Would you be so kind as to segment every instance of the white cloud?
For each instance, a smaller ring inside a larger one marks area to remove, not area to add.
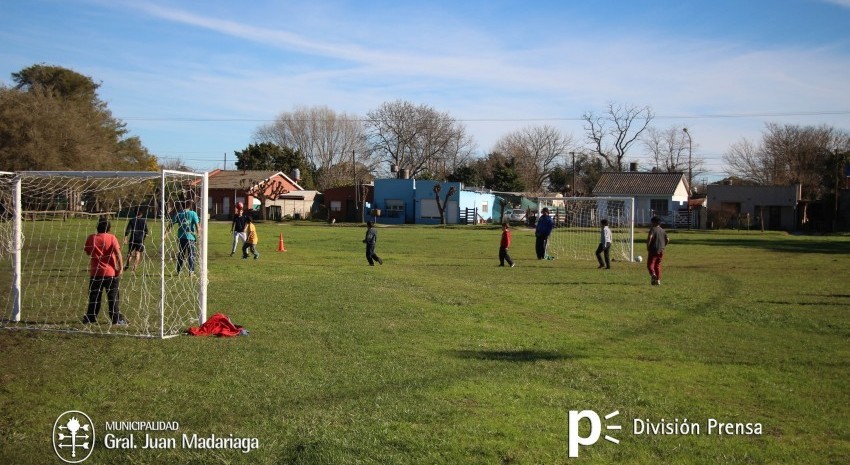
[[[297,105],[326,105],[339,111],[363,114],[385,101],[400,98],[426,103],[462,119],[501,119],[514,121],[469,121],[482,149],[487,151],[501,134],[543,118],[575,118],[589,110],[600,111],[607,101],[651,105],[659,116],[850,110],[850,95],[845,92],[850,63],[839,51],[824,47],[820,49],[760,47],[717,40],[690,40],[680,37],[604,31],[599,36],[554,34],[546,43],[505,43],[488,33],[459,25],[457,32],[420,39],[397,36],[400,25],[387,32],[367,24],[351,24],[349,36],[338,18],[329,18],[325,30],[311,21],[308,34],[255,24],[232,17],[225,18],[143,2],[131,2],[124,6],[175,24],[194,27],[245,43],[245,54],[211,48],[194,60],[180,57],[133,57],[140,72],[105,69],[96,75],[111,89],[131,89],[136,96],[134,105],[112,103],[123,110],[147,113],[132,116],[181,115],[187,117],[270,118]],[[698,142],[706,153],[718,156],[742,136],[756,137],[769,116],[731,120],[658,120],[660,126],[686,123],[706,138]],[[581,122],[554,119],[554,123],[581,139]],[[847,115],[821,119],[848,124]],[[249,44],[260,44],[266,51],[255,54]],[[835,4],[850,5],[850,0],[835,0]]]

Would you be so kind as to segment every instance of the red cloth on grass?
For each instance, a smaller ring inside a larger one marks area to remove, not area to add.
[[[212,335],[229,337],[232,336],[238,336],[243,328],[242,326],[234,325],[226,315],[217,312],[199,327],[190,327],[187,331],[188,335],[199,336],[208,336]]]

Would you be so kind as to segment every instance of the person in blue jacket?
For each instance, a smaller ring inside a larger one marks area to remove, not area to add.
[[[554,227],[554,223],[551,217],[550,218],[548,208],[542,208],[541,215],[537,222],[535,233],[536,237],[536,248],[537,258],[540,260],[547,258],[546,253],[548,239]]]

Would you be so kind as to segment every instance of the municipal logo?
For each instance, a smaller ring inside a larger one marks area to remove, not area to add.
[[[53,445],[56,455],[63,461],[67,463],[80,463],[88,459],[94,449],[95,437],[94,424],[90,417],[81,411],[71,410],[63,413],[56,419],[53,429]]]

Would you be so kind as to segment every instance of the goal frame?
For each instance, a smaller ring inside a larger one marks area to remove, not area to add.
[[[628,227],[629,244],[628,257],[628,262],[635,262],[634,234],[635,220],[635,201],[634,197],[621,197],[605,196],[597,197],[593,196],[587,197],[562,197],[542,196],[537,198],[537,218],[540,218],[542,211],[548,205],[543,205],[544,201],[559,202],[564,202],[565,208],[568,202],[573,202],[593,200],[598,201],[608,201],[623,202],[630,213],[630,219]],[[593,226],[600,227],[598,221]]]
[[[34,177],[59,176],[81,178],[143,178],[154,179],[158,172],[132,171],[19,171],[17,172],[0,172],[0,175],[12,177],[12,197],[13,205],[12,220],[13,224],[12,241],[12,282],[10,291],[11,315],[9,322],[20,323],[25,313],[27,304],[22,299],[23,253],[24,246],[23,229],[22,182],[25,177]],[[207,318],[208,278],[208,220],[209,176],[207,172],[197,173],[172,170],[161,170],[159,174],[159,209],[157,213],[163,221],[163,226],[169,217],[165,195],[167,178],[170,175],[197,177],[201,185],[198,197],[198,205],[200,212],[200,231],[198,245],[198,266],[199,276],[197,292],[198,298],[198,320],[201,325]],[[162,253],[160,257],[159,276],[160,293],[159,300],[159,334],[125,334],[134,337],[147,337],[164,339],[178,336],[180,334],[165,334],[166,299],[166,254]],[[159,241],[160,250],[164,250],[167,237],[167,228],[162,226]],[[19,327],[14,326],[6,328],[42,330],[69,332],[69,330],[57,328]],[[122,334],[109,332],[96,334]]]

